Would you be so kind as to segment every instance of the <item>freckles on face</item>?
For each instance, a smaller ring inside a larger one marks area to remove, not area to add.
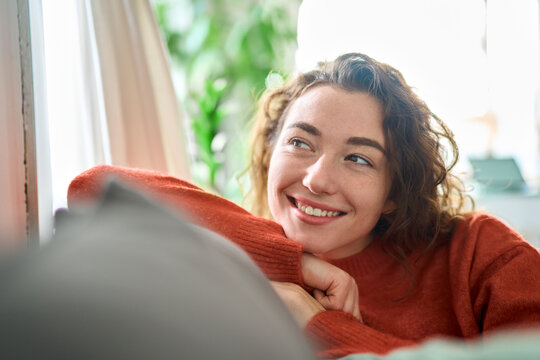
[[[350,92],[328,85],[322,85],[309,90],[292,104],[274,148],[270,162],[267,188],[270,210],[275,220],[282,225],[287,236],[303,245],[305,251],[320,254],[329,258],[339,258],[349,256],[364,249],[372,241],[371,232],[383,212],[387,212],[392,209],[392,203],[387,200],[391,181],[388,169],[385,148],[385,139],[382,125],[383,117],[380,104],[374,97],[362,92]]]

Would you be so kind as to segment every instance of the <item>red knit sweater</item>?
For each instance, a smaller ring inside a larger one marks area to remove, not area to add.
[[[540,254],[515,232],[493,217],[483,214],[475,214],[461,222],[449,243],[424,256],[410,255],[409,263],[415,282],[411,292],[410,281],[399,264],[382,251],[377,241],[358,254],[331,262],[355,277],[359,289],[360,307],[364,323],[341,311],[324,311],[313,317],[305,329],[306,334],[317,341],[320,346],[318,355],[322,357],[339,357],[354,353],[372,353],[383,354],[400,347],[409,346],[432,337],[442,336],[472,338],[480,334],[509,327],[540,326]],[[112,174],[148,191],[167,203],[178,208],[193,221],[230,239],[244,249],[271,280],[294,282],[303,286],[300,260],[302,252],[301,246],[286,238],[281,227],[273,222],[253,215],[226,199],[210,194],[187,182],[167,175],[148,171],[106,166],[99,166],[84,172],[73,180],[68,191],[68,204],[94,199],[99,195],[105,176]]]

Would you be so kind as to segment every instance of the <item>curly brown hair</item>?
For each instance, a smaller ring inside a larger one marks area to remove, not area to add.
[[[382,238],[386,251],[401,263],[412,250],[432,248],[449,239],[457,222],[462,216],[467,205],[474,206],[471,198],[465,194],[463,183],[450,172],[458,160],[458,149],[452,133],[440,118],[436,116],[405,81],[401,73],[392,67],[359,53],[348,53],[331,62],[322,63],[318,69],[297,76],[281,88],[268,91],[262,97],[258,113],[254,119],[251,160],[248,168],[251,181],[251,210],[258,215],[271,218],[267,197],[267,180],[270,160],[275,143],[280,133],[288,110],[296,99],[314,86],[329,85],[348,91],[358,91],[368,93],[379,101],[382,106],[384,135],[387,146],[387,155],[392,182],[389,197],[398,207],[391,213],[382,215],[373,230],[374,235]]]

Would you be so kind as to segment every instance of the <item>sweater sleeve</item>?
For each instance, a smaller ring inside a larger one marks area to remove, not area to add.
[[[292,282],[305,287],[302,280],[301,265],[302,246],[285,237],[282,227],[272,221],[255,216],[225,198],[206,192],[200,188],[188,182],[169,175],[152,171],[104,165],[98,165],[82,173],[72,180],[68,189],[68,206],[97,199],[107,178],[115,177],[144,191],[182,212],[186,217],[195,223],[227,238],[245,250],[267,277],[275,281]]]
[[[471,299],[476,320],[484,334],[501,329],[540,326],[540,252],[522,239],[520,235],[492,217],[480,216],[471,227],[470,232],[476,236],[475,256],[471,268]]]
[[[317,354],[320,358],[336,358],[355,353],[370,353],[382,355],[399,348],[416,346],[416,343],[410,340],[402,339],[376,330],[364,324],[349,314],[342,311],[323,311],[314,316],[308,323],[304,331],[311,338],[319,345],[320,349]]]

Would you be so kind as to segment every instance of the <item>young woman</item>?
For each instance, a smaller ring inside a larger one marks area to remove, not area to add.
[[[91,169],[73,180],[68,196],[69,203],[95,197],[105,176],[111,173],[139,185],[179,208],[194,221],[231,239],[249,254],[272,282],[273,286],[305,333],[320,345],[319,356],[332,357],[369,352],[383,354],[398,347],[409,346],[433,337],[442,336],[469,338],[505,328],[540,326],[540,254],[514,231],[490,215],[465,212],[467,198],[459,181],[449,173],[457,160],[457,148],[450,131],[415,94],[397,70],[361,54],[346,54],[314,71],[299,75],[284,87],[269,92],[264,98],[254,127],[255,135],[250,171],[253,188],[252,199],[256,216],[219,197],[209,194],[186,182],[166,175],[139,170],[102,166]],[[442,144],[449,145],[448,154]]]

